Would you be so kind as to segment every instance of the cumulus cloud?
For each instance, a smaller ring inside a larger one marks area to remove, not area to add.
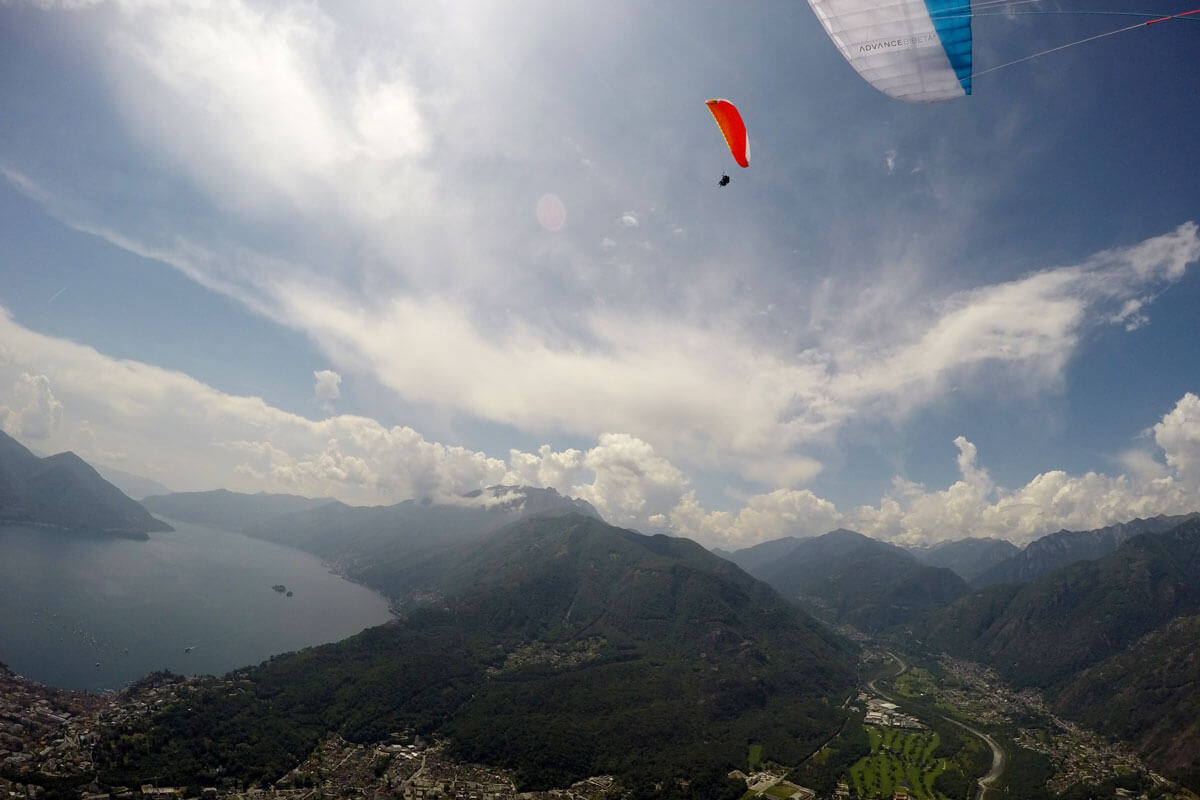
[[[272,407],[259,398],[228,395],[185,375],[138,362],[113,359],[85,346],[37,334],[19,325],[6,312],[0,314],[0,381],[15,380],[14,399],[5,408],[5,428],[28,438],[44,432],[50,448],[75,451],[85,458],[111,462],[114,453],[124,453],[124,463],[148,477],[166,479],[181,490],[223,487],[245,491],[288,491],[315,496],[335,496],[347,502],[369,504],[459,493],[499,482],[507,472],[504,462],[473,450],[430,442],[409,427],[385,427],[365,417],[342,415],[316,421]],[[59,419],[63,405],[73,409],[72,416],[51,427],[45,422]],[[29,374],[34,363],[42,366],[42,375]]]
[[[539,447],[535,454],[513,449],[509,450],[509,467],[503,482],[512,485],[526,485],[544,487],[565,487],[572,486],[580,479],[586,455],[583,451],[571,448],[561,451],[554,451],[548,443]]]
[[[1152,428],[1155,442],[1163,451],[1167,465],[1173,469],[1186,487],[1194,491],[1200,491],[1200,397],[1189,392],[1177,404],[1175,408]]]
[[[12,436],[38,440],[48,439],[61,421],[64,407],[51,390],[49,378],[45,374],[33,375],[22,371],[13,385],[7,405],[0,406],[0,428]]]
[[[588,451],[582,465],[594,475],[592,483],[572,486],[571,493],[590,502],[605,516],[624,524],[646,519],[648,510],[670,507],[677,503],[683,492],[687,482],[682,472],[666,459],[654,452],[654,448],[646,442],[627,434],[604,433],[600,437],[597,446]]]
[[[338,373],[332,370],[320,370],[313,373],[315,382],[314,393],[316,399],[326,411],[331,411],[333,406],[332,401],[341,398],[340,386],[342,378]]]
[[[844,519],[833,504],[807,490],[778,490],[749,497],[743,507],[736,512],[704,510],[693,491],[686,493],[677,506],[657,521],[666,522],[674,533],[711,545],[718,545],[727,549],[736,549],[787,536],[802,538],[820,535],[840,525]]]
[[[685,471],[646,440],[627,433],[603,432],[591,447],[557,450],[545,444],[533,452],[512,449],[504,460],[476,450],[431,441],[409,426],[386,427],[366,417],[344,414],[317,421],[276,409],[258,398],[229,395],[185,375],[132,361],[113,359],[85,346],[31,332],[0,312],[0,380],[15,387],[1,413],[6,431],[102,462],[119,459],[129,468],[184,490],[225,487],[241,491],[283,491],[338,498],[350,503],[385,504],[416,497],[442,500],[497,484],[542,485],[589,501],[612,523],[691,537],[707,545],[737,548],[784,536],[812,536],[842,525],[882,539],[905,543],[923,543],[972,536],[995,536],[1021,543],[1059,528],[1088,529],[1141,516],[1192,511],[1200,494],[1200,397],[1188,392],[1149,431],[1158,452],[1131,450],[1125,463],[1137,466],[1126,474],[1043,472],[1016,489],[997,486],[976,446],[961,435],[954,440],[960,479],[945,488],[931,488],[897,478],[877,504],[843,510],[807,489],[779,488],[748,496],[734,509],[706,509]],[[73,409],[70,419],[61,413],[64,405]]]
[[[1093,471],[1077,476],[1058,469],[1038,474],[1021,487],[1009,489],[996,485],[980,462],[977,446],[961,436],[955,438],[960,479],[943,489],[933,489],[897,477],[878,503],[844,511],[806,490],[782,490],[750,497],[738,511],[706,511],[692,492],[686,492],[674,510],[654,520],[673,532],[726,548],[742,547],[784,536],[813,536],[842,525],[883,540],[912,545],[972,537],[996,537],[1022,544],[1059,529],[1088,530],[1136,518],[1200,510],[1196,499],[1200,494],[1200,398],[1189,392],[1151,430],[1165,463],[1138,449],[1125,454],[1129,474],[1107,475]]]
[[[1200,510],[1197,500],[1200,483],[1200,398],[1189,392],[1152,429],[1166,466],[1142,451],[1130,451],[1124,460],[1130,474],[1107,475],[1093,471],[1077,476],[1058,469],[1035,475],[1026,485],[1013,489],[996,486],[976,462],[977,448],[961,436],[955,440],[962,479],[943,490],[931,490],[914,483],[898,480],[877,506],[865,506],[845,515],[846,522],[877,538],[913,544],[967,537],[994,536],[1022,544],[1057,529],[1092,529],[1135,518]]]

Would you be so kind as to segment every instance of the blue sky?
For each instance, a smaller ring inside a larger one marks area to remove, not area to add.
[[[910,106],[877,93],[841,58],[805,2],[541,2],[403,3],[81,2],[0,3],[0,425],[38,453],[65,450],[181,490],[285,491],[369,504],[454,495],[497,482],[545,485],[592,501],[610,521],[730,548],[843,526],[908,544],[977,535],[1025,541],[1050,531],[1195,509],[1200,482],[1200,268],[1196,74],[1200,17],[1149,26],[977,77],[971,98]],[[1143,10],[1139,5],[1021,4],[974,19],[977,71],[1137,21],[1134,17],[1069,12]],[[738,103],[751,133],[751,168],[735,167],[703,102],[718,95]],[[1191,6],[1165,0],[1147,11],[1180,14]]]

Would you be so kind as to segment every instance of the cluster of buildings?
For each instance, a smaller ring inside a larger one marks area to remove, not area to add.
[[[23,777],[23,781],[0,777],[0,800],[37,800],[45,794],[44,785],[55,779],[76,779],[79,800],[180,800],[183,788],[149,783],[136,787],[101,787],[96,781],[92,753],[104,726],[119,725],[150,714],[175,699],[193,683],[174,676],[151,676],[117,696],[100,696],[49,687],[25,679],[0,664],[0,773]],[[495,768],[456,762],[445,755],[442,746],[410,735],[394,735],[392,741],[373,746],[350,743],[334,735],[315,750],[304,762],[273,786],[237,790],[202,788],[201,800],[464,800],[603,800],[614,787],[612,776],[595,776],[566,789],[518,794],[512,774]],[[226,691],[238,690],[239,677],[226,677]],[[574,656],[587,657],[591,647],[582,647]]]
[[[747,774],[739,770],[735,770],[727,774],[731,778],[744,780],[749,791],[754,793],[760,797],[779,798],[783,800],[814,800],[816,795],[814,791],[785,780],[783,776],[767,770],[761,770]]]
[[[346,798],[350,800],[374,800],[385,797],[407,800],[602,800],[615,785],[612,776],[595,776],[567,788],[541,792],[517,793],[513,775],[507,771],[483,765],[463,763],[447,757],[441,744],[427,742],[408,734],[393,734],[393,742],[370,746],[350,743],[336,736],[330,737],[301,764],[277,783],[277,787],[266,800],[320,800],[324,798]]]
[[[571,646],[551,645],[536,641],[527,643],[516,648],[507,654],[504,665],[500,668],[492,667],[488,669],[488,674],[493,675],[533,665],[546,665],[557,668],[573,668],[598,658],[606,641],[604,637],[594,636],[574,642]]]
[[[1054,718],[1060,728],[1053,732],[1043,729],[1020,728],[1016,741],[1022,747],[1048,756],[1055,767],[1055,773],[1047,787],[1058,794],[1077,783],[1098,784],[1124,773],[1146,773],[1157,783],[1165,782],[1163,778],[1147,770],[1139,759],[1116,744],[1106,742],[1096,735],[1067,721]]]
[[[0,665],[0,771],[7,775],[35,773],[52,778],[84,774],[92,772],[91,748],[98,738],[90,722],[104,700],[91,695],[52,688],[28,681]],[[0,798],[38,796],[40,789],[38,785],[0,777]]]
[[[1108,741],[1079,725],[1053,714],[1040,694],[1032,690],[1014,691],[991,669],[972,662],[943,657],[939,663],[957,685],[939,690],[939,698],[970,714],[971,718],[981,722],[995,724],[1010,723],[1014,717],[1035,718],[1041,723],[1039,727],[1021,727],[1015,741],[1020,747],[1046,755],[1050,759],[1054,773],[1046,787],[1059,794],[1077,784],[1096,785],[1123,773],[1148,776],[1155,785],[1169,787],[1171,797],[1176,788],[1172,782],[1149,769],[1141,759],[1119,745]],[[1120,796],[1133,796],[1123,790],[1117,790]]]
[[[915,716],[909,715],[900,711],[897,705],[880,698],[860,695],[860,701],[865,701],[868,709],[864,718],[864,724],[917,730],[925,727]]]
[[[77,779],[79,800],[180,800],[182,788],[148,784],[135,788],[98,786],[91,754],[103,726],[123,723],[151,713],[176,699],[191,683],[172,675],[146,680],[119,696],[104,697],[48,687],[26,680],[0,665],[0,800],[40,800],[47,779]],[[604,800],[612,795],[614,782],[611,776],[595,776],[565,789],[518,794],[512,774],[496,768],[457,762],[447,756],[442,746],[409,734],[394,734],[391,740],[374,746],[354,744],[332,735],[301,764],[273,786],[239,790],[203,788],[200,800],[537,800]],[[1036,694],[1011,692],[994,674],[968,662],[943,663],[956,685],[937,693],[982,721],[1007,718],[1015,712],[1036,712],[1054,728],[1021,729],[1018,745],[1049,755],[1057,772],[1049,787],[1057,793],[1078,782],[1095,784],[1122,771],[1149,773],[1136,757],[1069,722],[1053,717]],[[767,769],[748,774],[736,770],[729,775],[745,781],[748,791],[771,800],[814,800],[814,793]],[[924,729],[924,724],[883,698],[860,693],[858,701],[866,706],[865,724],[910,729]],[[532,649],[521,655],[526,662],[552,657],[589,658],[597,645],[590,641],[573,653],[549,654]],[[240,677],[226,677],[227,691],[242,689]],[[850,798],[850,786],[840,783],[834,797]],[[903,788],[895,793],[896,800],[906,800]],[[1156,783],[1167,781],[1150,772]]]

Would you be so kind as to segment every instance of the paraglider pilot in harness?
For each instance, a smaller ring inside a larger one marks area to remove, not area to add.
[[[749,166],[749,141],[744,122],[736,107],[729,100],[717,99],[710,99],[706,104],[718,125],[733,158],[738,165],[744,168]],[[722,176],[718,184],[722,188],[730,183],[729,175],[723,171]]]

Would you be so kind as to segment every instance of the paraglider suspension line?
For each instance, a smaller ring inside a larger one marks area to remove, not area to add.
[[[1145,22],[1140,22],[1136,24],[1115,30],[1099,34],[1042,51],[980,71],[974,72],[972,77],[976,77],[993,72],[1046,55],[1072,47],[1118,34],[1149,24]]]
[[[1042,56],[1153,24],[1170,20],[1188,18],[1200,13],[1200,8],[1182,13],[1163,16],[1138,22],[1128,26],[1094,35],[1048,49],[983,70],[974,72],[972,77],[976,77],[1029,61]],[[1007,14],[1036,14],[1040,13],[1053,14],[1057,13],[1102,14],[1126,16],[1154,16],[1149,14],[1133,12],[1005,12],[995,16],[1003,16]],[[952,18],[959,15],[952,13],[938,14],[939,18]],[[961,16],[975,17],[992,15],[984,14],[968,13]],[[1200,16],[1186,21],[1200,22]],[[982,4],[1000,6],[1004,3],[985,4]]]

